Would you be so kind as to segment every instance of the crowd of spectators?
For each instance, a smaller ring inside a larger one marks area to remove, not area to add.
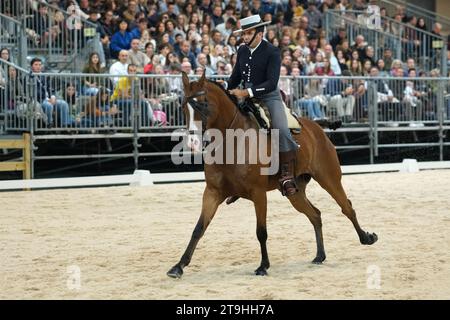
[[[328,78],[335,76],[395,77],[442,76],[438,69],[430,71],[421,70],[415,58],[407,55],[403,61],[395,58],[391,47],[384,48],[382,56],[375,60],[375,43],[368,43],[363,34],[357,35],[352,43],[344,27],[327,39],[324,28],[324,13],[327,9],[364,11],[371,1],[353,0],[156,0],[47,0],[51,4],[76,14],[96,25],[96,32],[100,34],[101,50],[92,54],[82,72],[93,74],[107,72],[113,76],[113,91],[121,76],[128,74],[130,65],[135,72],[146,74],[178,74],[183,71],[191,75],[199,74],[226,76],[230,74],[236,61],[236,52],[242,40],[231,32],[238,28],[238,19],[255,14],[260,14],[263,20],[272,22],[267,27],[266,40],[280,48],[282,59],[281,74],[288,76],[318,76],[323,78],[300,83],[296,91],[293,79],[281,79],[280,86],[298,113],[315,118],[321,118],[333,113],[347,122],[367,117],[368,93],[371,84],[366,81]],[[397,115],[407,120],[434,119],[436,93],[435,88],[427,87],[418,88],[417,82],[396,82],[377,80],[377,101],[383,105],[380,109],[392,109],[393,104],[398,103],[402,110]],[[440,35],[442,31],[442,25],[425,26],[423,17],[406,16],[404,8],[400,7],[391,18]],[[36,31],[44,40],[52,37],[51,26],[43,20],[51,13],[43,9],[43,5],[36,4],[35,16],[45,28]],[[83,83],[83,93],[96,96],[100,89],[93,83]],[[383,31],[394,33],[399,31],[382,19]],[[167,83],[171,91],[179,90],[179,84],[168,78]],[[149,104],[159,103],[153,97],[149,97]],[[387,9],[381,8],[382,17],[387,16]],[[156,88],[159,84],[154,82],[148,84]],[[450,62],[450,47],[448,57]]]

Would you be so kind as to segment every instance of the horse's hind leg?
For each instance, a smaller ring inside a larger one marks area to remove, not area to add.
[[[167,276],[175,278],[179,278],[182,276],[184,267],[189,265],[193,254],[198,242],[203,235],[214,216],[220,203],[225,199],[220,193],[207,187],[206,188],[203,194],[202,211],[198,221],[195,227],[190,241],[183,255],[178,263],[167,272]]]
[[[270,266],[266,244],[267,238],[266,218],[267,214],[267,201],[266,192],[262,191],[252,197],[252,201],[254,202],[255,209],[257,221],[257,225],[256,232],[259,243],[260,241],[261,253],[261,263],[259,267],[255,270],[255,274],[263,276],[267,274],[267,270]]]
[[[316,264],[321,264],[326,258],[323,240],[322,227],[321,212],[316,207],[315,208],[307,198],[305,192],[306,185],[307,181],[301,180],[298,184],[299,191],[295,194],[288,197],[289,200],[296,210],[305,214],[313,225],[315,232],[317,248],[316,256],[312,262]]]
[[[333,175],[329,175],[327,179],[324,180],[320,179],[316,179],[321,186],[332,196],[341,208],[344,215],[348,217],[352,223],[359,237],[361,244],[368,245],[374,244],[378,240],[378,236],[374,233],[365,232],[360,226],[357,219],[355,210],[353,209],[351,201],[347,197],[340,180],[340,177],[335,179],[329,179]]]

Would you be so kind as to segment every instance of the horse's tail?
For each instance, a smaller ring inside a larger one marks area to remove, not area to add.
[[[342,122],[341,120],[333,121],[329,121],[325,119],[321,119],[313,121],[323,128],[328,128],[332,130],[335,130],[341,127],[342,126]]]

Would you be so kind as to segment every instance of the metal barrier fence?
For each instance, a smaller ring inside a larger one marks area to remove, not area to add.
[[[9,48],[9,49],[15,46],[18,41],[17,36],[20,35],[19,30],[20,25],[16,23],[16,21],[12,18],[1,13],[0,14],[0,45],[2,48],[5,47]]]
[[[446,39],[420,29],[400,23],[390,18],[386,17],[381,18],[378,26],[373,24],[370,17],[365,13],[360,11],[348,11],[343,12],[335,10],[328,10],[326,14],[324,23],[327,34],[327,38],[330,39],[337,34],[340,28],[345,28],[350,44],[354,43],[358,35],[362,35],[369,46],[374,47],[374,59],[377,60],[383,58],[385,49],[389,48],[393,53],[393,58],[406,62],[408,58],[414,58],[417,67],[422,71],[428,72],[436,68],[440,68],[442,74],[447,75],[447,48]],[[392,66],[385,66],[389,69]]]
[[[0,59],[0,120],[2,120],[3,126],[0,131],[30,131],[30,116],[25,114],[21,116],[18,110],[22,108],[24,110],[28,109],[28,105],[30,105],[30,95],[25,94],[25,82],[29,73],[30,72],[16,65]],[[20,78],[20,82],[13,79]],[[20,103],[23,107],[20,107]]]
[[[85,74],[33,74],[10,63],[0,60],[0,74],[4,75],[0,93],[0,127],[0,132],[10,133],[30,132],[34,149],[34,141],[62,139],[104,139],[107,144],[111,138],[132,139],[133,153],[105,153],[81,155],[32,155],[32,164],[39,160],[134,157],[135,168],[139,168],[139,157],[170,156],[171,151],[155,152],[143,152],[140,148],[139,139],[145,137],[170,137],[176,128],[185,128],[185,120],[180,103],[183,95],[181,75],[140,75],[112,76],[108,74],[91,75]],[[324,118],[343,121],[343,127],[336,132],[347,140],[346,134],[359,133],[368,137],[368,143],[358,144],[345,142],[345,145],[336,145],[337,149],[359,150],[366,149],[370,154],[370,163],[374,163],[379,148],[406,148],[439,147],[440,160],[444,159],[444,147],[450,145],[445,139],[445,132],[450,129],[450,117],[449,78],[340,77],[282,77],[279,84],[285,91],[288,106],[298,115],[313,118]],[[399,142],[395,144],[382,144],[378,136],[382,131],[412,131],[415,136],[417,130],[434,132],[435,142],[421,142],[417,140],[413,143]]]
[[[0,61],[0,71],[3,76],[0,106],[1,113],[5,115],[5,131],[12,131],[32,130],[36,132],[49,131],[83,132],[98,131],[129,131],[135,129],[140,130],[163,127],[167,130],[184,127],[184,117],[180,105],[182,90],[181,76],[157,75],[112,76],[108,74],[78,74],[46,73],[34,74],[4,61]]]
[[[103,48],[96,30],[96,25],[82,17],[76,10],[67,11],[43,1],[34,1],[22,0],[13,2],[1,10],[10,10],[11,16],[0,14],[0,25],[2,29],[0,36],[0,44],[12,47],[21,46],[20,56],[25,58],[29,55],[44,57],[50,63],[59,65],[60,70],[80,71],[80,62],[85,61],[89,52],[98,52],[103,64],[105,60]],[[23,67],[26,61],[18,61]]]
[[[10,53],[10,59],[15,62],[19,64],[23,64],[26,59],[26,44],[20,39],[25,37],[25,34],[23,32],[22,27],[20,22],[9,16],[0,13],[0,48],[5,48],[9,49]],[[25,56],[21,56],[22,52],[25,52]]]
[[[441,116],[444,121],[450,121],[449,78],[411,78],[369,77],[300,77],[291,80],[296,82],[292,88],[296,88],[291,108],[298,114],[312,118],[324,118],[342,120],[344,124],[354,124],[366,125],[370,123],[370,117],[373,111],[377,115],[376,122],[381,125],[396,126],[400,125],[421,126],[428,124],[437,124]]]
[[[0,3],[0,13],[13,17],[18,17],[23,13],[22,9],[24,5],[23,3],[20,3],[25,0],[2,0]]]
[[[423,18],[428,29],[428,31],[431,31],[434,23],[438,22],[442,25],[444,29],[450,30],[450,18],[446,16],[440,15],[439,13],[430,11],[425,9],[410,2],[399,0],[379,0],[378,6],[386,8],[390,16],[398,12],[399,7],[402,7],[402,9],[407,16],[411,16],[413,15],[419,18]]]
[[[0,60],[1,79],[0,106],[1,113],[5,115],[5,131],[22,131],[32,129],[36,132],[45,131],[111,131],[148,130],[162,127],[168,129],[180,128],[185,126],[183,112],[180,106],[183,94],[181,75],[135,75],[113,76],[109,74],[62,74],[50,73],[32,74],[26,70]],[[361,125],[369,125],[372,110],[377,114],[377,123],[383,125],[408,125],[415,126],[438,123],[441,118],[445,122],[450,121],[449,78],[363,77],[334,77],[281,77],[279,85],[286,97],[287,104],[296,114],[314,119],[319,118],[340,119],[344,124]]]

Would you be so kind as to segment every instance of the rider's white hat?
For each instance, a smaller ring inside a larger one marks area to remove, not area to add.
[[[270,21],[265,21],[267,22],[262,21],[260,16],[257,14],[258,15],[253,15],[239,20],[241,29],[234,31],[234,33],[239,33],[248,30],[252,29],[269,24],[270,24]]]

